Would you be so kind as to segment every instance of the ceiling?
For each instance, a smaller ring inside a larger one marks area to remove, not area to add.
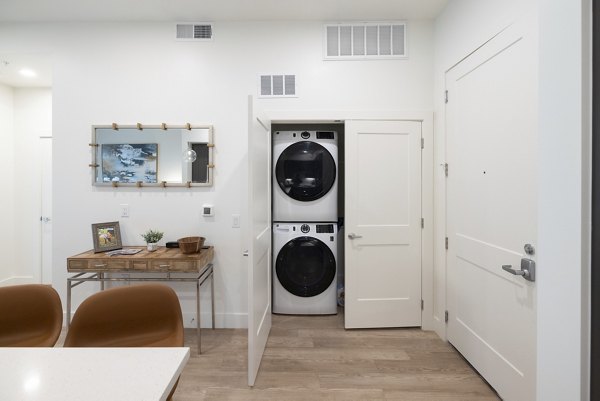
[[[0,54],[0,83],[14,87],[50,87],[52,84],[52,63],[51,56],[47,54]],[[19,72],[25,68],[34,72],[36,76],[28,77],[24,76]]]
[[[174,21],[183,22],[297,20],[317,20],[332,21],[414,19],[431,19],[437,16],[449,0],[256,0],[76,0],[0,0],[0,22],[47,22],[138,21]]]
[[[51,0],[0,0],[0,23],[32,22],[113,22],[171,21],[184,22],[238,21],[300,21],[311,20],[335,22],[340,21],[367,21],[432,19],[438,16],[449,0],[238,0]],[[15,87],[29,87],[52,86],[52,65],[50,56],[42,54],[0,54],[0,83]],[[36,77],[24,77],[18,72],[24,68],[29,68],[38,73]]]

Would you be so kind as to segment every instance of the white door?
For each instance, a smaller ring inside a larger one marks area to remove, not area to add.
[[[535,258],[524,253],[524,245],[536,243],[537,187],[536,161],[537,99],[535,37],[516,27],[511,27],[494,38],[449,71],[446,76],[448,99],[446,110],[448,175],[447,182],[447,271],[448,339],[495,389],[504,401],[531,401],[535,400],[536,352],[536,284],[503,270],[502,265],[511,265],[514,270],[521,270],[521,258]]]
[[[271,327],[271,278],[270,274],[271,260],[271,166],[270,121],[258,114],[253,96],[249,96],[248,111],[248,188],[246,235],[248,266],[248,385],[253,387]]]
[[[421,142],[422,134],[420,121],[346,121],[345,136],[345,177],[345,260],[346,265],[345,328],[400,327],[421,326]]]
[[[48,284],[52,283],[52,137],[40,137],[41,179],[41,215],[40,219],[41,229],[41,283]]]

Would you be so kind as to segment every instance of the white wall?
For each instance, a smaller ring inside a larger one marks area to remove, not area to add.
[[[41,209],[41,169],[40,136],[52,136],[52,92],[50,88],[14,88],[14,178],[15,186],[14,195],[15,203],[14,207],[15,225],[14,237],[15,241],[15,275],[19,277],[21,282],[40,282],[41,254],[36,251],[40,249],[41,239],[40,223]]]
[[[14,274],[15,252],[15,243],[14,232],[15,228],[14,209],[14,122],[14,96],[12,88],[4,85],[0,84],[0,170],[3,183],[2,190],[5,196],[0,196],[0,235],[0,253],[7,261],[0,264],[0,285],[10,284],[9,280]]]
[[[538,239],[536,250],[538,267],[537,284],[538,297],[537,346],[538,367],[537,400],[544,401],[585,400],[587,391],[587,289],[589,226],[589,142],[589,120],[586,88],[590,86],[586,70],[586,41],[581,32],[590,16],[588,0],[452,0],[435,23],[435,59],[436,165],[444,162],[444,111],[443,96],[445,71],[509,23],[517,19],[530,18],[533,25],[539,23],[539,148]],[[445,230],[444,176],[438,169],[435,180],[436,249],[435,260],[436,316],[441,317],[445,308],[445,253],[442,246]],[[445,327],[441,322],[437,326],[438,333],[445,336]]]
[[[214,23],[214,41],[198,43],[173,41],[174,27],[169,23],[117,24],[70,24],[0,25],[0,52],[50,51],[54,56],[53,104],[54,156],[54,284],[65,301],[66,257],[91,247],[90,224],[97,222],[120,220],[124,244],[142,244],[140,233],[150,227],[163,230],[169,240],[192,234],[202,234],[216,247],[215,272],[217,326],[238,327],[246,325],[246,269],[241,259],[242,245],[241,230],[231,228],[231,215],[244,211],[245,196],[240,189],[247,174],[245,166],[247,118],[247,95],[257,93],[258,74],[283,72],[297,74],[299,98],[258,100],[266,110],[379,110],[432,109],[432,22],[409,22],[408,32],[410,55],[409,60],[328,62],[322,60],[322,24],[318,22]],[[113,123],[121,124],[212,123],[215,129],[215,186],[204,189],[129,189],[95,188],[90,185],[90,125]],[[193,288],[182,286],[176,288],[184,298],[183,305],[187,325],[194,309]],[[203,202],[215,205],[215,217],[204,221],[200,213]],[[92,292],[91,285],[74,289],[74,305]],[[122,202],[130,205],[130,218],[119,218],[119,206]]]

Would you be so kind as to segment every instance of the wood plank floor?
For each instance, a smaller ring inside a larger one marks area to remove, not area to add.
[[[203,330],[203,355],[196,355],[195,330],[186,330],[186,346],[191,347],[191,357],[181,377],[174,401],[214,401],[218,400],[247,401],[304,401],[368,401],[373,400],[400,401],[483,401],[500,400],[492,390],[450,345],[443,342],[433,333],[415,329],[343,330],[343,314],[335,316],[273,316],[273,326],[255,387],[247,388],[247,331],[229,329]]]

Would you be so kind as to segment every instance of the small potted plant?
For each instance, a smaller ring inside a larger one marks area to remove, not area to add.
[[[164,233],[159,231],[156,231],[151,229],[141,235],[147,244],[147,250],[151,252],[156,251],[158,247],[157,243],[162,239]]]

